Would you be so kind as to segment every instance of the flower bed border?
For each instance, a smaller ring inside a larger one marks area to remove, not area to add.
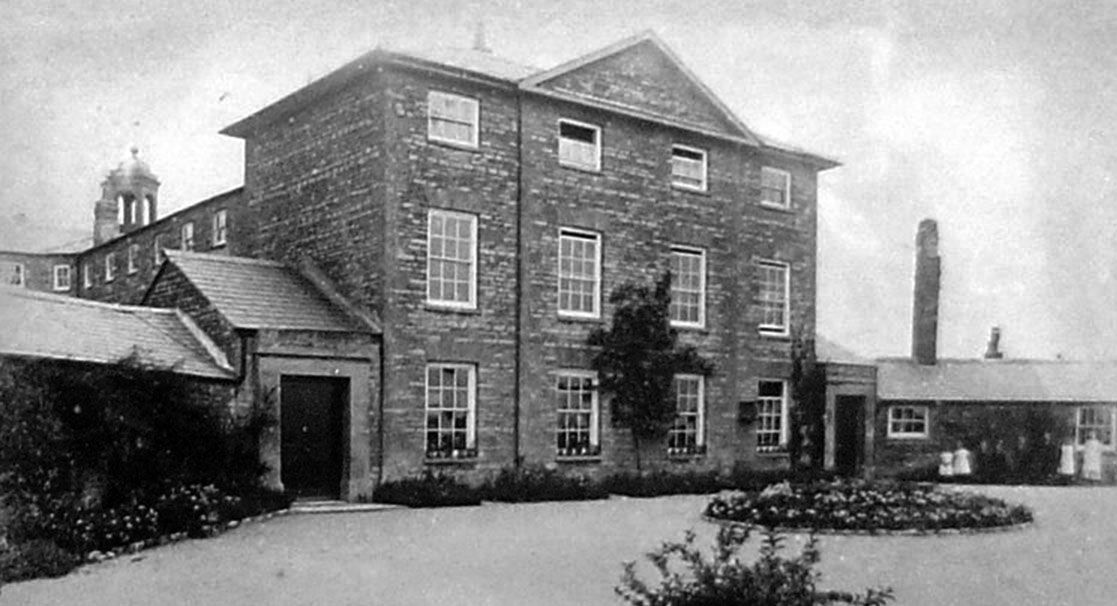
[[[956,528],[922,529],[911,528],[907,529],[843,529],[777,526],[773,529],[780,533],[812,533],[822,535],[869,536],[940,536],[1001,533],[1006,532],[1021,531],[1027,529],[1035,524],[1034,518],[1032,521],[1008,525]],[[701,519],[710,523],[731,526],[753,528],[765,528],[759,524],[716,518],[702,513]]]
[[[177,532],[169,535],[165,535],[120,546],[116,549],[103,552],[95,550],[88,553],[82,559],[82,564],[98,563],[134,554],[147,549],[183,541],[189,538],[186,532]],[[211,529],[205,538],[212,538],[238,527],[248,523],[265,521],[274,517],[286,515],[291,512],[291,508],[277,510],[226,522],[220,527]]]

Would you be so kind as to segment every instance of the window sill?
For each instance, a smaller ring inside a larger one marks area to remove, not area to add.
[[[564,163],[560,161],[558,165],[562,168],[593,175],[601,175],[603,172],[601,168],[588,167]]]
[[[556,456],[556,462],[562,464],[592,464],[601,463],[602,459],[601,454],[595,455],[574,455],[566,456],[560,455]]]
[[[781,446],[777,447],[758,447],[756,452],[758,456],[769,457],[788,457],[789,453],[786,446]]]
[[[443,313],[452,313],[468,315],[480,315],[481,311],[476,307],[460,307],[452,305],[435,303],[428,301],[424,303],[424,309],[428,311]]]
[[[758,332],[759,336],[766,339],[779,340],[790,340],[790,332],[781,332],[759,329]]]
[[[439,466],[474,466],[478,461],[478,456],[464,457],[442,457],[432,458],[428,456],[424,460],[424,465]]]
[[[705,457],[707,452],[705,445],[693,450],[681,451],[672,452],[672,449],[668,449],[667,455],[669,460],[678,461],[685,461],[701,459]]]
[[[692,194],[696,194],[701,196],[710,197],[711,195],[708,188],[698,188],[677,183],[671,182],[671,190]]]
[[[671,322],[670,327],[679,331],[682,331],[694,333],[702,333],[704,334],[709,332],[708,327],[704,324],[688,324]]]
[[[759,206],[763,209],[789,215],[794,215],[795,213],[794,209],[790,207],[781,206],[764,202],[760,202]]]
[[[886,439],[895,440],[909,441],[916,440],[925,440],[929,439],[929,435],[925,434],[921,435],[917,434],[888,434]]]
[[[586,316],[570,315],[560,312],[557,318],[561,321],[576,323],[601,323],[605,320],[600,315],[596,316]]]
[[[480,146],[453,141],[432,138],[428,136],[428,142],[437,146],[451,149],[459,151],[463,151],[477,153],[481,151]]]

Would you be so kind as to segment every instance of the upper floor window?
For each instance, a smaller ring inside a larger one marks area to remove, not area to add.
[[[563,119],[559,123],[559,161],[561,165],[593,171],[599,171],[601,167],[601,130],[599,126]]]
[[[595,456],[600,454],[599,435],[599,413],[598,396],[595,384],[596,375],[591,371],[561,371],[557,376],[556,392],[557,400],[557,453],[558,457],[571,456]]]
[[[83,282],[83,286],[86,290],[93,286],[92,269],[90,264],[87,262],[82,264]]]
[[[704,327],[705,319],[705,251],[698,249],[676,247],[671,249],[671,271],[672,275],[671,290],[670,317],[672,325],[686,327]]]
[[[558,311],[560,315],[579,317],[597,318],[600,314],[599,304],[601,287],[600,270],[601,261],[600,234],[578,230],[561,228],[559,239],[558,300]]]
[[[429,91],[428,96],[428,136],[430,140],[474,147],[478,147],[479,115],[479,101],[476,99],[438,91]]]
[[[138,271],[138,265],[139,245],[134,243],[129,245],[127,252],[127,270],[130,275]]]
[[[892,438],[926,438],[928,434],[928,407],[924,405],[897,405],[888,407],[888,416],[887,437]]]
[[[700,375],[675,375],[674,381],[677,415],[668,435],[668,454],[693,454],[702,452],[704,448],[704,378]]]
[[[105,281],[110,283],[115,277],[115,252],[111,252],[105,255],[104,263]]]
[[[769,167],[763,167],[761,171],[761,203],[765,205],[782,208],[790,208],[790,191],[791,177],[789,172]]]
[[[221,246],[226,244],[227,220],[227,212],[224,208],[215,212],[212,219],[213,247]]]
[[[707,191],[707,154],[704,150],[681,145],[673,145],[672,150],[671,166],[672,170],[672,184],[679,187],[701,191]]]
[[[428,302],[439,305],[476,309],[477,259],[477,217],[471,214],[431,209],[428,216],[427,296]]]
[[[68,265],[55,265],[53,268],[53,289],[56,291],[65,291],[70,289],[71,285],[71,267]]]
[[[195,250],[194,231],[194,225],[192,222],[188,222],[183,224],[180,230],[180,249],[184,251],[191,251]]]
[[[10,263],[6,275],[5,284],[21,287],[24,287],[26,283],[25,268],[23,264],[19,263]]]
[[[759,328],[762,332],[783,335],[788,334],[789,300],[789,268],[787,264],[774,261],[761,260],[758,264],[758,301],[761,317]]]
[[[786,446],[788,439],[788,425],[787,421],[788,405],[786,382],[781,380],[761,380],[758,385],[757,416],[757,449],[761,452],[770,452],[782,450]]]
[[[469,364],[428,364],[426,371],[426,454],[428,458],[471,458],[476,456],[475,424],[476,398],[476,366]]]
[[[162,234],[155,234],[153,241],[152,251],[153,267],[158,268],[164,260],[164,256],[162,242]]]

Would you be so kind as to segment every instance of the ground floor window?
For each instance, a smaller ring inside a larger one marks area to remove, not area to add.
[[[762,452],[776,452],[785,448],[787,443],[787,416],[788,408],[786,382],[781,380],[761,380],[758,387],[757,414],[757,451]]]
[[[696,454],[704,451],[704,384],[703,377],[699,375],[677,375],[674,380],[674,389],[676,397],[677,416],[668,434],[668,454]]]
[[[928,436],[928,422],[929,414],[927,406],[890,406],[888,410],[888,421],[887,434],[889,438],[924,438]]]
[[[428,458],[470,458],[476,456],[475,434],[476,388],[476,366],[467,364],[428,364],[426,375],[426,453]]]
[[[1114,409],[1109,406],[1082,406],[1077,409],[1076,416],[1075,435],[1076,445],[1083,446],[1092,434],[1107,448],[1114,448]]]
[[[600,454],[599,437],[599,415],[598,396],[595,384],[595,373],[588,371],[560,371],[556,378],[557,418],[556,443],[558,456],[594,456]]]

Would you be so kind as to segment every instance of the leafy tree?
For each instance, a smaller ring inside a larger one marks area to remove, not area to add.
[[[792,470],[798,468],[804,451],[809,460],[808,466],[813,469],[820,468],[822,463],[822,453],[825,405],[826,379],[823,365],[818,363],[815,350],[815,339],[801,330],[796,331],[790,345],[790,354],[792,365],[790,384],[792,403],[790,414],[789,441],[788,448]]]
[[[676,416],[676,404],[672,378],[679,373],[709,375],[712,371],[712,364],[700,356],[693,347],[677,345],[677,332],[669,324],[671,274],[667,272],[653,285],[622,284],[608,298],[615,309],[611,325],[608,330],[597,328],[587,337],[590,345],[599,348],[591,364],[598,374],[600,392],[611,396],[610,410],[613,427],[629,429],[632,439],[637,471],[641,471],[640,442],[663,438]]]

